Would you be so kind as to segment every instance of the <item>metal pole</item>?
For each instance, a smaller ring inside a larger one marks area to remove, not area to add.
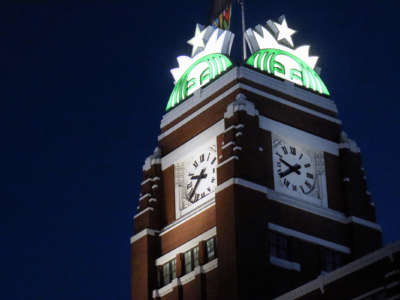
[[[241,9],[242,19],[242,31],[243,49],[243,57],[245,61],[247,58],[247,53],[245,37],[245,21],[244,4],[244,0],[240,0]]]

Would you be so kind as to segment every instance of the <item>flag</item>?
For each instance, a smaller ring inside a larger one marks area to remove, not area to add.
[[[229,31],[231,18],[232,2],[231,0],[212,0],[212,5],[210,13],[210,23],[215,26],[222,29],[227,30]]]

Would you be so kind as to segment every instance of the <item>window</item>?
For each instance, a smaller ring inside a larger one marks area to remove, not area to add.
[[[184,253],[184,257],[185,273],[188,273],[192,271],[195,267],[199,265],[199,248],[197,247],[194,248]]]
[[[329,249],[323,248],[321,249],[322,267],[323,271],[329,272],[334,270],[338,268],[343,265],[342,258],[342,254],[338,252]]]
[[[288,240],[286,236],[280,234],[275,232],[269,231],[269,244],[270,256],[274,256],[275,257],[284,259],[288,259]]]
[[[165,285],[169,283],[174,279],[176,278],[176,259],[174,259],[164,264],[162,268],[163,280],[163,285]]]
[[[185,273],[188,273],[192,271],[192,250],[188,250],[190,251],[185,252],[184,256],[185,268]]]
[[[215,237],[212,238],[206,241],[206,247],[207,261],[209,261],[213,260],[216,256]]]

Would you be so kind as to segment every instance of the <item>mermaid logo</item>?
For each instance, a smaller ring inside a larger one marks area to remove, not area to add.
[[[179,56],[177,60],[180,67],[170,70],[175,80],[175,84],[166,107],[167,112],[190,97],[195,91],[211,82],[228,70],[232,66],[232,62],[227,56],[230,52],[234,36],[231,32],[213,27],[209,26],[204,29],[201,25],[196,25],[195,36],[187,42],[193,46],[192,57],[184,56]]]
[[[293,42],[290,36],[296,32],[288,27],[284,16],[281,16],[279,24],[270,20],[267,23],[267,28],[260,25],[256,26],[255,30],[249,29],[246,32],[246,39],[252,54],[246,62],[247,65],[277,77],[279,77],[324,95],[329,96],[330,94],[326,86],[318,74],[314,69],[318,60],[317,56],[309,56],[309,51],[310,47],[306,45],[293,49]]]
[[[205,85],[213,80],[219,76],[227,70],[232,66],[232,62],[225,55],[219,54],[210,54],[200,59],[190,66],[182,76],[177,82],[169,99],[166,109],[167,111],[175,106],[192,94],[199,88]]]
[[[245,63],[255,68],[273,75],[293,82],[297,84],[325,95],[330,95],[328,90],[318,74],[302,60],[292,54],[282,50],[276,49],[262,49],[255,52]]]

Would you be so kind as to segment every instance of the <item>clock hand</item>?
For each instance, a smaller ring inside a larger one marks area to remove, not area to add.
[[[293,166],[286,162],[285,160],[281,159],[279,160],[286,165],[289,169],[290,170],[292,170],[288,173],[289,175],[292,172],[294,172],[299,175],[301,174],[300,171],[297,171],[302,167],[298,164],[297,164]],[[288,175],[286,173],[286,175],[284,175],[284,176]]]
[[[192,191],[189,196],[189,199],[188,200],[193,203],[191,200],[201,180],[201,179],[205,178],[204,175],[205,169],[202,169],[200,175],[198,176],[194,176],[191,178],[196,177],[198,177],[195,185]]]
[[[288,169],[283,172],[279,173],[279,175],[281,178],[286,176],[292,173],[293,172],[294,172],[300,175],[300,172],[298,170],[302,167],[298,164],[294,165],[296,166],[292,166],[288,168]]]
[[[192,175],[191,180],[198,179],[202,179],[207,177],[207,174],[199,174],[201,175],[193,176]]]

